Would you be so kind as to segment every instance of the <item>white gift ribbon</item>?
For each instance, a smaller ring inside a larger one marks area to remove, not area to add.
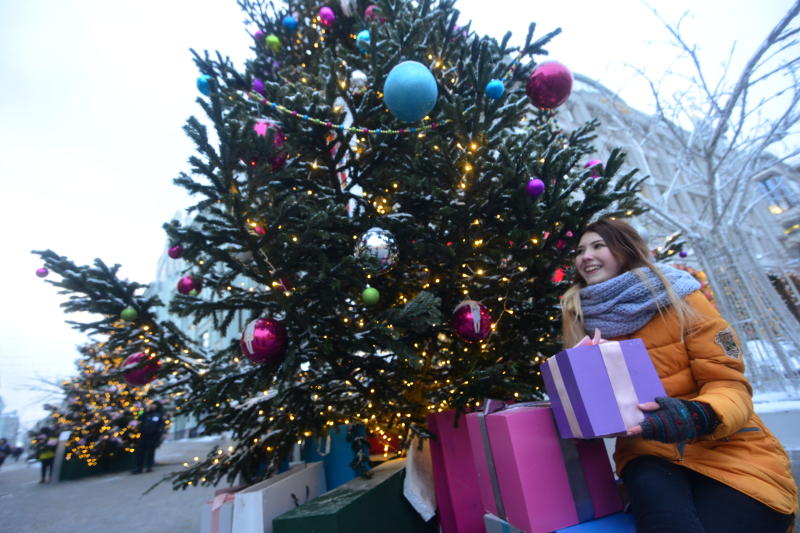
[[[573,438],[582,438],[583,435],[568,394],[558,365],[556,357],[551,357],[546,362],[551,372],[556,389],[558,397],[561,401],[567,420]]]
[[[597,345],[600,349],[603,360],[624,425],[626,429],[635,426],[645,418],[644,414],[638,407],[638,398],[619,342],[607,342]]]

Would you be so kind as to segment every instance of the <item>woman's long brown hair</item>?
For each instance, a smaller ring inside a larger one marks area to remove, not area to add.
[[[588,225],[581,235],[590,232],[596,233],[602,238],[612,254],[620,263],[622,273],[633,271],[649,289],[655,298],[658,290],[652,284],[651,280],[639,269],[643,267],[651,269],[665,287],[670,304],[677,314],[681,327],[682,338],[687,322],[692,316],[691,310],[675,293],[671,284],[652,260],[650,251],[646,243],[635,229],[624,221],[612,219],[602,219]],[[563,342],[565,347],[572,347],[586,335],[580,298],[580,290],[588,285],[577,273],[575,282],[564,294],[561,301]],[[664,309],[658,308],[660,314]]]

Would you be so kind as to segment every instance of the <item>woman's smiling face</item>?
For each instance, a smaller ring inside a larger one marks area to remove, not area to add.
[[[583,234],[575,251],[574,263],[578,273],[587,285],[597,284],[617,276],[621,273],[621,265],[603,239],[599,234],[590,231]]]

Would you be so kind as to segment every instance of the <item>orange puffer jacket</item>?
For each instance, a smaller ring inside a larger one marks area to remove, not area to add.
[[[739,341],[728,324],[699,290],[686,297],[686,301],[698,315],[681,342],[679,321],[672,308],[656,316],[647,324],[633,334],[616,339],[642,338],[669,397],[701,401],[710,405],[721,421],[714,432],[683,445],[668,444],[636,437],[621,437],[617,439],[615,457],[618,473],[634,458],[644,455],[661,457],[717,480],[746,494],[783,514],[798,513],[798,489],[791,472],[790,461],[782,446],[753,411],[750,385],[744,374],[744,365]]]

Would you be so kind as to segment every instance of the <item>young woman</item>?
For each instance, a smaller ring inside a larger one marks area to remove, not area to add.
[[[603,338],[619,340],[639,337],[645,343],[668,396],[639,406],[649,416],[617,440],[615,456],[617,471],[626,485],[639,532],[734,532],[785,533],[791,526],[798,509],[798,491],[786,452],[753,411],[751,386],[745,376],[740,344],[734,332],[700,291],[700,285],[690,274],[667,266],[655,267],[645,242],[631,226],[618,220],[604,219],[587,226],[575,251],[576,282],[562,298],[564,344],[570,347],[599,328]]]

